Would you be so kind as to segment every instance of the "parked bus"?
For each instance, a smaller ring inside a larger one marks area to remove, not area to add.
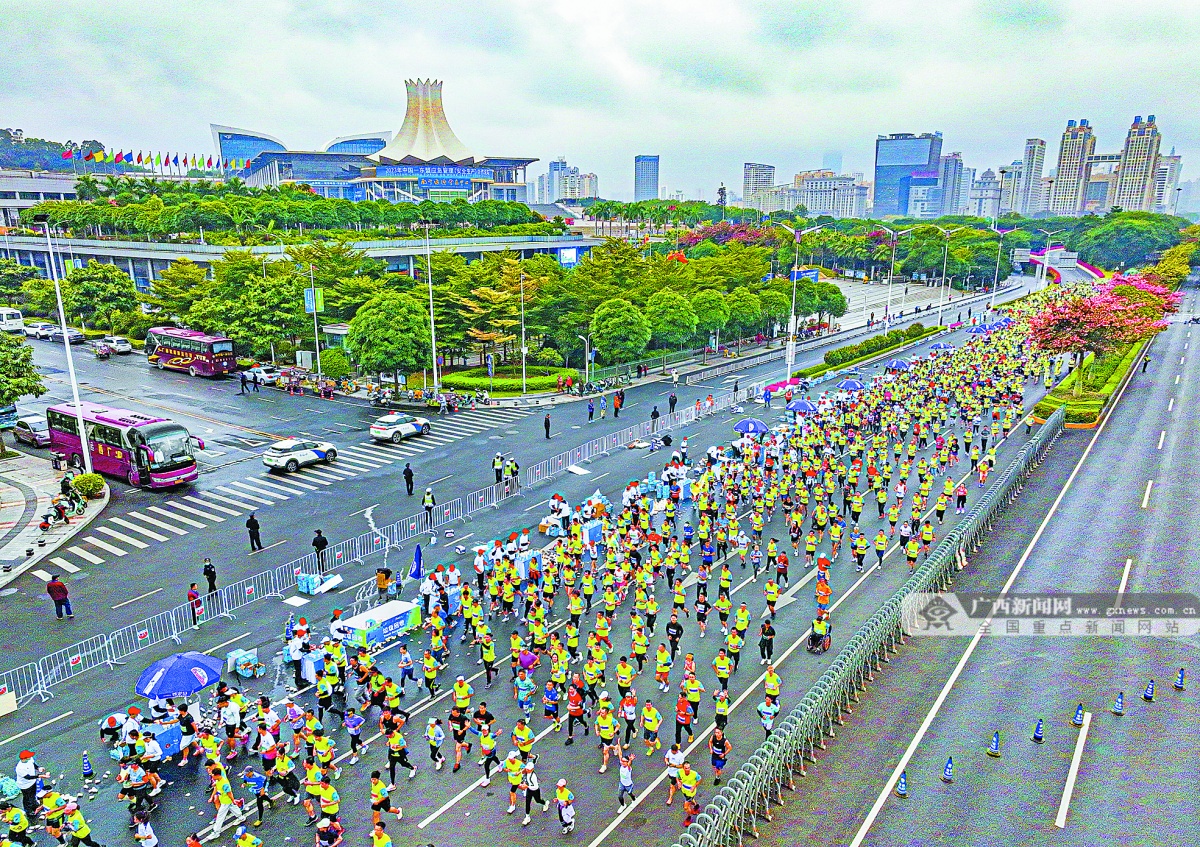
[[[24,334],[25,328],[22,314],[19,310],[8,308],[0,308],[0,331]]]
[[[132,485],[153,488],[163,488],[190,482],[197,478],[198,470],[193,448],[204,449],[203,441],[190,435],[186,428],[170,420],[83,401],[82,408],[93,468],[96,472],[123,478]],[[73,466],[82,466],[82,450],[75,404],[69,403],[51,407],[45,412],[51,439],[51,450],[64,453]]]
[[[220,376],[232,372],[236,366],[232,340],[221,336],[212,336],[196,331],[172,327],[156,327],[148,331],[145,341],[145,347],[148,363],[159,368],[185,371],[194,376]]]

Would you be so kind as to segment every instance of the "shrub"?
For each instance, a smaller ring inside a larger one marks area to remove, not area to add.
[[[96,473],[86,473],[75,476],[71,482],[72,487],[82,496],[86,498],[93,498],[99,496],[104,489],[105,483],[102,477]]]
[[[908,338],[913,339],[921,337],[925,331],[924,324],[917,322],[909,326],[904,331]]]
[[[495,369],[494,379],[488,377],[486,368],[478,368],[444,374],[441,383],[448,389],[458,391],[473,391],[477,389],[501,392],[520,392],[522,388],[521,371],[520,366],[505,365]],[[532,392],[556,390],[559,376],[565,381],[569,377],[577,381],[580,375],[574,369],[526,365],[526,390]]]
[[[537,364],[552,367],[562,367],[564,362],[563,357],[560,352],[552,348],[540,348],[532,353],[528,360]]]
[[[336,380],[348,376],[352,371],[350,363],[344,351],[337,347],[332,347],[320,352],[321,370],[325,377]]]

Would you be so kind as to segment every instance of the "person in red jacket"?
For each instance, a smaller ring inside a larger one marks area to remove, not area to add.
[[[56,615],[59,620],[63,620],[64,614],[69,619],[74,618],[67,587],[61,580],[60,575],[54,574],[46,586],[46,592],[54,602]]]

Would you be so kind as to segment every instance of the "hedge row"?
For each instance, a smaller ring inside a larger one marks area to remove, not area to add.
[[[846,363],[853,359],[860,359],[867,355],[898,346],[908,341],[915,340],[921,337],[925,329],[921,323],[917,322],[904,329],[892,330],[886,333],[873,336],[857,344],[836,348],[827,352],[824,357],[825,365],[838,366]]]
[[[917,337],[910,337],[906,335],[897,341],[872,352],[863,354],[855,358],[842,362],[838,365],[820,364],[809,367],[796,372],[793,376],[804,378],[812,378],[819,377],[838,367],[854,365],[873,358],[879,355],[899,348],[940,332],[944,329],[940,326],[924,329]]]
[[[1077,371],[1069,375],[1048,395],[1035,405],[1033,412],[1040,419],[1047,419],[1058,407],[1065,407],[1065,419],[1067,423],[1096,424],[1121,382],[1132,367],[1146,342],[1142,341],[1129,346],[1124,355],[1103,357],[1100,362],[1093,365],[1092,377],[1107,375],[1105,381],[1099,389],[1085,392],[1078,398],[1073,395],[1074,379],[1077,375]]]
[[[490,380],[484,368],[482,375],[473,372],[477,369],[446,374],[442,379],[442,384],[447,388],[454,391],[469,391],[480,390],[500,392],[522,392],[522,381],[519,374],[515,377],[498,376]],[[564,380],[569,376],[576,382],[579,378],[577,372],[571,369],[528,368],[525,390],[531,392],[556,391],[560,372]],[[545,374],[546,370],[555,371],[551,374]],[[542,372],[535,375],[534,371]]]

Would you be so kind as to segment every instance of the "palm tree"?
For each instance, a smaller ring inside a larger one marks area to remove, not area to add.
[[[93,201],[101,195],[101,189],[96,177],[92,174],[83,174],[76,179],[76,195],[79,200],[84,201]]]

